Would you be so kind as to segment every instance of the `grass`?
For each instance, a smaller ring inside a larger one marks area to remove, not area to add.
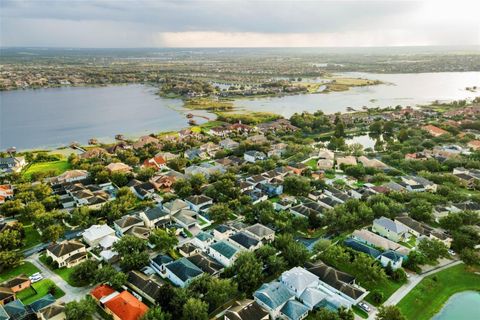
[[[373,305],[377,306],[381,304],[374,302],[372,298],[372,294],[373,290],[381,292],[383,296],[383,298],[381,302],[382,303],[388,299],[391,295],[401,287],[404,283],[395,282],[391,280],[388,280],[381,282],[373,285],[369,283],[365,283],[361,285],[366,288],[370,292],[367,296],[365,300]]]
[[[221,112],[217,112],[218,120],[227,122],[232,123],[236,123],[240,121],[245,124],[257,124],[272,121],[281,118],[281,116],[273,113],[267,112],[257,112],[239,113]]]
[[[416,239],[417,241],[416,237],[412,236],[411,236],[407,242],[399,242],[399,244],[401,244],[408,248],[412,249],[413,248],[416,246]]]
[[[47,258],[45,254],[42,254],[39,258],[40,261],[51,270],[61,277],[64,280],[70,285],[74,287],[82,287],[71,278],[71,274],[72,274],[74,270],[73,266],[72,268],[64,268],[66,267],[56,269],[52,268],[47,262]]]
[[[309,166],[312,170],[317,170],[317,164],[318,158],[313,158],[311,159],[306,162],[305,161],[305,165]]]
[[[41,236],[33,224],[28,224],[30,225],[24,225],[25,236],[23,249],[28,249],[38,244],[42,243]]]
[[[480,275],[474,273],[479,271],[470,268],[463,264],[446,269],[425,278],[406,296],[399,302],[398,306],[407,319],[424,320],[430,319],[441,310],[443,306],[452,295],[459,292],[473,290],[480,291]]]
[[[26,171],[22,174],[26,179],[30,179],[32,175],[33,174],[39,172],[47,172],[51,171],[55,172],[55,175],[58,175],[70,169],[71,165],[70,164],[67,160],[61,160],[57,161],[45,162],[34,163],[28,167]]]
[[[368,313],[358,307],[359,306],[354,305],[352,308],[353,312],[357,315],[364,319],[367,319],[369,315],[368,314]]]
[[[21,274],[25,274],[25,275],[29,276],[40,271],[37,267],[35,267],[32,263],[24,261],[22,264],[12,269],[6,271],[0,274],[0,282],[3,282]]]
[[[31,285],[35,289],[28,288],[17,293],[17,298],[21,300],[25,305],[27,305],[43,297],[49,293],[52,286],[55,286],[56,289],[53,295],[56,299],[63,297],[66,294],[58,287],[57,287],[53,281],[49,279],[45,279]]]

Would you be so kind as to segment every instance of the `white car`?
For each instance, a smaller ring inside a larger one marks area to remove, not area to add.
[[[363,302],[359,302],[358,305],[360,308],[367,312],[370,312],[371,310],[371,309],[367,304]]]
[[[455,256],[457,254],[452,250],[448,250],[448,252],[451,256]]]
[[[36,273],[29,277],[29,278],[31,282],[31,283],[35,283],[40,281],[43,280],[43,276],[39,273],[38,272]]]

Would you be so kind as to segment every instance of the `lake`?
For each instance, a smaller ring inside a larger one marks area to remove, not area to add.
[[[450,298],[440,312],[431,319],[433,320],[468,320],[479,319],[480,315],[480,293],[473,291],[467,291],[465,292],[457,293]]]
[[[289,117],[296,112],[306,111],[311,112],[321,110],[327,113],[344,112],[349,106],[359,110],[364,106],[370,107],[405,106],[413,106],[430,103],[436,100],[443,101],[449,101],[463,99],[469,99],[480,96],[480,92],[471,92],[464,88],[475,86],[480,87],[480,72],[447,72],[445,73],[388,74],[348,73],[340,74],[346,77],[358,77],[381,81],[385,84],[365,87],[354,87],[347,91],[324,94],[291,95],[279,97],[267,97],[255,99],[243,99],[235,102],[235,106],[246,111],[260,111],[277,113],[285,117]]]
[[[140,85],[124,85],[122,86],[94,87],[68,87],[31,90],[23,90],[0,92],[0,150],[14,145],[19,149],[58,147],[75,141],[85,144],[91,138],[97,138],[103,142],[112,142],[115,134],[125,134],[128,138],[156,132],[178,130],[188,126],[182,99],[166,99],[156,95],[157,89],[152,87]],[[207,120],[200,118],[195,118],[199,124]],[[205,114],[207,113],[195,110],[195,114]]]

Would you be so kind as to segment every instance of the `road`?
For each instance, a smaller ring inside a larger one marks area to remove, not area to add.
[[[91,291],[91,287],[74,287],[70,285],[58,275],[52,271],[39,260],[39,253],[34,254],[27,258],[25,260],[31,263],[37,267],[40,271],[45,279],[49,279],[53,281],[57,286],[65,292],[65,296],[59,299],[59,301],[68,302],[81,299]]]
[[[410,277],[408,282],[401,287],[393,294],[383,303],[384,306],[395,305],[399,303],[418,283],[426,277],[441,271],[459,264],[464,262],[457,260],[456,261],[450,262],[439,267],[419,275],[413,275]],[[369,319],[374,320],[378,311],[375,307],[369,315]]]

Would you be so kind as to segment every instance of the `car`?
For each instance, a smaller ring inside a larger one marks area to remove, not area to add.
[[[370,312],[371,310],[371,309],[367,304],[363,302],[359,302],[358,305],[358,307],[367,312]]]
[[[184,238],[187,238],[188,236],[185,231],[182,230],[180,233],[180,236]]]
[[[37,275],[33,275],[29,277],[29,278],[31,282],[31,283],[35,283],[40,281],[43,280],[43,276],[40,274],[35,274]]]
[[[457,254],[452,250],[448,250],[448,252],[451,256],[455,256]]]

